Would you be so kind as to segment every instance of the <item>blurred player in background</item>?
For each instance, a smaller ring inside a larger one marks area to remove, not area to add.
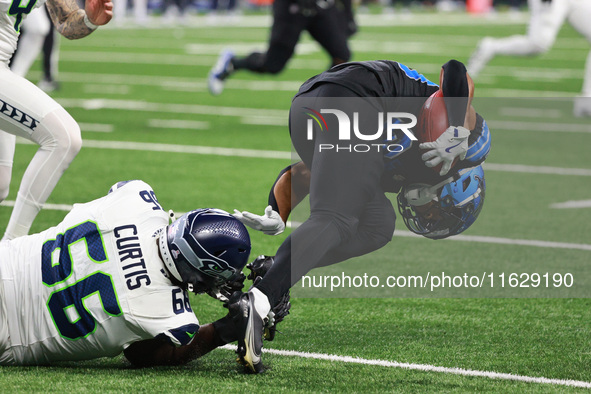
[[[23,20],[21,33],[18,40],[17,49],[12,58],[10,65],[10,69],[19,76],[25,77],[36,58],[42,51],[43,55],[42,65],[43,71],[43,75],[38,85],[44,92],[50,92],[58,89],[57,74],[59,50],[59,36],[57,36],[49,15],[47,8],[44,6],[33,10],[29,16]]]
[[[304,82],[292,104],[290,115],[290,133],[293,145],[302,161],[283,170],[271,190],[267,209],[263,216],[237,211],[234,215],[245,224],[269,234],[280,233],[292,209],[309,193],[311,215],[308,219],[290,234],[278,249],[274,264],[265,276],[237,301],[238,316],[244,316],[238,350],[242,362],[254,373],[265,370],[261,361],[262,334],[271,310],[292,285],[312,269],[333,264],[374,251],[384,246],[392,239],[396,216],[386,192],[398,193],[399,209],[405,223],[411,231],[429,238],[438,239],[456,235],[467,229],[476,219],[482,209],[485,189],[484,174],[481,165],[490,150],[490,133],[486,123],[470,104],[474,89],[472,81],[462,63],[452,60],[441,67],[440,84],[443,97],[456,99],[446,107],[449,125],[436,141],[417,144],[399,130],[392,140],[405,147],[403,151],[389,152],[374,149],[362,152],[321,148],[339,145],[340,123],[335,116],[327,117],[326,129],[314,133],[311,140],[307,124],[313,125],[302,109],[311,101],[319,108],[334,108],[335,98],[402,98],[421,103],[441,89],[438,85],[400,63],[388,61],[354,62],[337,66]],[[355,100],[354,107],[361,114],[364,100]],[[350,135],[346,142],[368,142]],[[410,100],[413,96],[425,100]],[[395,101],[402,105],[405,99]]]
[[[132,4],[134,21],[136,24],[142,26],[148,23],[148,0],[132,0]],[[114,2],[114,22],[118,25],[122,25],[128,21],[127,16],[128,0],[119,0]]]
[[[224,50],[209,75],[208,86],[210,91],[214,96],[222,93],[226,79],[236,71],[245,70],[260,73],[276,74],[282,71],[293,54],[301,34],[305,29],[326,50],[331,58],[329,67],[346,62],[350,59],[351,55],[348,43],[348,37],[356,32],[357,28],[353,19],[351,0],[296,0],[275,0],[273,4],[273,24],[268,48],[265,53],[253,52],[244,58],[236,57],[231,50]]]
[[[62,175],[79,151],[82,143],[79,126],[71,116],[54,100],[32,83],[9,70],[8,63],[15,50],[21,25],[24,19],[33,9],[43,6],[45,1],[29,2],[23,7],[19,1],[0,0],[0,197],[1,202],[8,196],[15,148],[15,137],[19,136],[28,139],[40,146],[26,170],[22,179],[12,214],[2,240],[12,239],[27,234],[35,218]],[[59,32],[67,38],[76,39],[90,35],[99,25],[103,25],[111,21],[113,3],[109,0],[86,0],[85,9],[81,9],[74,0],[47,0],[47,5],[53,22]]]
[[[528,3],[531,14],[528,28],[527,35],[518,35],[502,38],[485,37],[479,44],[476,50],[471,56],[467,66],[469,72],[473,77],[477,77],[486,64],[497,55],[532,56],[547,52],[553,45],[561,27],[566,20],[591,43],[591,25],[588,20],[591,16],[591,1],[587,0],[529,0]],[[575,101],[574,114],[578,116],[591,116],[591,50],[586,61],[584,80],[581,96]]]
[[[59,45],[60,47],[60,35],[52,24],[50,31],[45,37],[42,50],[43,58],[42,66],[43,70],[43,77],[38,83],[39,87],[46,92],[51,92],[59,89],[60,85],[58,81]]]
[[[187,291],[209,294],[221,299],[229,293],[242,288],[244,277],[242,269],[246,265],[251,248],[249,234],[243,224],[226,212],[215,209],[200,209],[189,212],[169,225],[169,214],[162,209],[151,187],[142,180],[116,183],[105,197],[83,204],[77,204],[58,225],[40,233],[0,243],[0,365],[34,365],[117,356],[122,352],[136,366],[183,364],[235,339],[232,318],[225,317],[212,324],[200,326],[190,304]]]

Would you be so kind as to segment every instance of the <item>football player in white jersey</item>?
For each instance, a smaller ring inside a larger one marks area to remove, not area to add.
[[[504,38],[498,38],[486,37],[481,40],[476,50],[472,55],[468,63],[467,68],[471,76],[476,77],[486,65],[490,61],[497,55],[532,56],[547,52],[553,45],[560,29],[566,20],[591,43],[591,25],[589,21],[591,14],[591,1],[587,0],[528,0],[529,9],[531,13],[527,35],[517,35]],[[574,115],[579,116],[591,116],[591,52],[589,52],[586,62],[584,80],[581,95],[575,100]]]
[[[8,62],[16,48],[20,27],[24,18],[34,9],[46,3],[56,29],[67,38],[74,39],[85,37],[94,31],[98,26],[108,23],[112,17],[113,4],[111,0],[86,0],[85,9],[80,9],[75,0],[22,0],[0,0],[0,92],[0,202],[7,197],[10,184],[15,146],[15,136],[23,137],[39,145],[39,149],[31,161],[23,177],[12,214],[5,232],[3,239],[11,239],[27,234],[33,221],[62,175],[79,151],[82,144],[79,126],[69,114],[56,102],[35,85],[11,72],[8,67]]]
[[[117,356],[123,351],[129,361],[138,366],[179,364],[187,362],[235,339],[234,328],[230,315],[211,324],[200,326],[189,302],[187,292],[219,294],[219,289],[244,279],[242,272],[250,252],[250,239],[245,226],[227,212],[215,209],[200,209],[187,213],[169,225],[169,215],[161,207],[151,187],[143,181],[129,181],[116,184],[105,197],[83,204],[76,204],[60,224],[40,233],[0,243],[0,365],[45,364],[62,360],[78,360]]]
[[[19,76],[26,77],[27,73],[37,57],[41,53],[46,35],[52,30],[52,25],[45,7],[34,8],[29,15],[25,18],[21,24],[23,27],[17,46],[18,50],[14,55],[10,64],[10,69]]]

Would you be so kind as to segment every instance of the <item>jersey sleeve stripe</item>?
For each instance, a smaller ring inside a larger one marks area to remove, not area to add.
[[[490,150],[491,145],[490,136],[490,131],[485,120],[483,123],[483,128],[482,132],[475,142],[471,144],[468,148],[467,155],[465,160],[476,162],[480,161],[485,159],[488,154]]]
[[[178,345],[184,346],[191,342],[192,339],[199,329],[199,324],[188,324],[177,328],[172,329],[168,331],[173,342]]]

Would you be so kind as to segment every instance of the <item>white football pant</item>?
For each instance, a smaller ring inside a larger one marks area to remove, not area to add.
[[[5,63],[0,63],[0,136],[0,202],[8,196],[15,146],[15,136],[20,136],[35,143],[40,146],[23,175],[11,217],[2,239],[11,239],[27,234],[34,219],[53,190],[62,175],[82,147],[80,128],[73,118],[54,100],[32,83],[10,71]]]
[[[560,29],[566,20],[591,43],[591,0],[553,0],[547,3],[540,0],[528,0],[531,15],[527,35],[517,35],[499,39],[487,37],[482,41],[480,46],[468,64],[468,70],[474,77],[495,55],[507,55],[528,56],[541,54],[549,50],[553,45]],[[591,97],[591,51],[587,58],[585,70],[584,82],[582,90],[582,96]]]

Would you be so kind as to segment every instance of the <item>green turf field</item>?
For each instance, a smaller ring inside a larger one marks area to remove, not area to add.
[[[397,224],[397,236],[381,253],[316,272],[310,275],[422,275],[449,267],[448,274],[494,275],[495,289],[462,288],[451,291],[403,288],[305,289],[295,286],[292,312],[280,327],[281,332],[267,349],[302,352],[295,355],[265,354],[270,370],[260,377],[244,374],[231,349],[222,349],[180,368],[131,369],[122,357],[46,367],[0,368],[0,392],[140,392],[369,391],[373,392],[576,391],[591,387],[591,315],[589,262],[591,258],[591,180],[590,121],[571,118],[572,99],[580,90],[589,43],[566,25],[551,52],[537,58],[496,57],[477,80],[475,108],[489,121],[494,143],[487,164],[487,194],[485,208],[475,225],[455,240],[433,241],[408,236],[401,219]],[[244,72],[231,77],[222,96],[213,97],[207,92],[206,77],[220,50],[231,47],[239,54],[265,47],[269,19],[261,15],[245,17],[230,26],[207,25],[204,17],[192,19],[193,27],[103,28],[84,40],[61,43],[60,73],[61,90],[54,95],[81,125],[85,145],[51,196],[33,226],[34,233],[60,222],[65,213],[63,206],[102,197],[117,180],[142,179],[151,184],[164,208],[183,212],[194,208],[213,206],[231,211],[235,208],[261,213],[276,173],[290,162],[290,143],[286,125],[290,100],[301,83],[327,66],[328,58],[308,36],[304,36],[297,54],[279,77],[263,77]],[[441,65],[452,57],[466,62],[481,35],[503,36],[525,32],[527,16],[478,18],[462,14],[420,14],[388,16],[361,15],[361,29],[351,42],[355,60],[391,59],[403,62],[437,82]],[[14,201],[20,179],[36,148],[31,144],[18,143],[9,202]],[[225,314],[219,302],[202,295],[191,300],[200,322],[211,322]],[[253,255],[273,254],[286,235],[272,237],[252,232]],[[532,273],[572,274],[574,285],[557,287],[550,276],[549,288],[533,287]],[[11,209],[0,206],[0,227],[7,223]],[[530,275],[530,281],[521,279],[509,286],[510,273]],[[38,62],[29,75],[36,83],[39,73]],[[560,210],[552,204],[580,201]],[[498,287],[500,274],[506,274],[505,288]],[[264,158],[247,157],[264,149]],[[323,355],[340,356],[329,361]]]

